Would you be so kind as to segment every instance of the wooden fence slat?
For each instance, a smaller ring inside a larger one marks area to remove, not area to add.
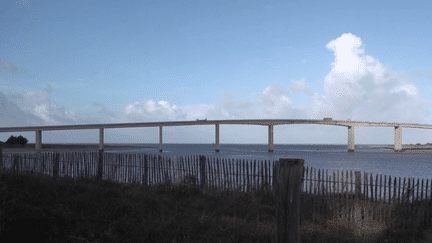
[[[426,201],[430,200],[427,195],[428,191],[429,178],[428,180],[427,178],[426,183],[425,198]],[[430,204],[429,204],[427,216],[428,221],[428,225],[430,225],[431,221],[430,222],[431,216]]]
[[[328,203],[330,202],[329,197],[330,199],[330,185],[331,185],[329,180],[328,169],[326,169],[326,193],[325,191],[326,195],[326,202]]]
[[[166,182],[167,181],[166,170],[166,160],[165,156],[161,156],[160,165],[160,170],[161,180],[160,182],[161,184]]]
[[[161,170],[160,166],[161,162],[161,157],[162,156],[159,155],[155,156],[155,185],[156,185],[161,183]]]
[[[127,183],[128,181],[128,154],[124,154],[123,159],[123,183]]]
[[[318,208],[318,212],[321,213],[322,213],[322,205],[321,207],[323,200],[322,202],[323,197],[322,199],[320,188],[321,190],[321,176],[320,172],[321,173],[320,169],[318,169],[318,178],[316,188],[317,186],[317,195],[315,196],[319,196],[320,207]]]
[[[250,187],[249,172],[249,162],[246,162],[246,182],[247,186],[246,191],[248,192],[250,191]]]
[[[261,181],[261,185],[263,186],[264,189],[265,187],[264,188],[265,183],[265,178],[266,174],[264,170],[265,162],[264,160],[264,163],[261,163],[261,179],[260,177]]]
[[[382,197],[382,191],[383,187],[382,180],[382,174],[380,174],[380,188],[379,186],[380,190],[379,197],[382,201],[380,213],[380,218],[382,223],[385,219],[385,213],[383,209],[384,209],[384,206],[386,202],[385,198]],[[384,188],[386,185],[384,181],[384,183]]]
[[[245,191],[246,193],[247,189],[247,169],[246,164],[243,158],[242,161],[242,175],[243,181],[242,179],[243,185],[243,191]]]
[[[374,200],[374,187],[373,189],[374,183],[372,174],[371,172],[369,181],[370,193],[370,202],[372,206],[372,212],[373,220],[376,220],[376,197]],[[376,180],[375,183],[376,185]]]
[[[162,166],[163,170],[163,183],[167,183],[169,181],[170,177],[169,179],[168,168],[168,158],[165,156],[163,156],[163,162]],[[167,185],[169,184],[165,184]]]
[[[390,196],[391,186],[390,188],[391,184],[391,175],[389,178],[389,182],[387,185],[387,175],[385,175],[384,178],[384,200],[388,202],[389,204],[391,203]],[[389,219],[389,212],[390,211],[386,210],[385,211],[386,225]],[[387,199],[386,195],[386,190],[387,186],[389,189],[389,195]]]
[[[224,177],[225,175],[224,171],[223,158],[218,157],[217,159],[218,165],[218,169],[220,172],[219,176],[218,174],[219,179],[221,194],[224,190],[225,192],[225,181]]]
[[[148,179],[149,163],[149,158],[148,154],[144,154],[141,158],[143,159],[143,163],[142,167],[143,173],[143,180],[142,184],[146,187],[148,186]]]
[[[269,171],[268,173],[267,162],[267,160],[265,160],[264,165],[264,172],[265,170],[264,175],[264,183],[267,187],[268,188],[269,188],[268,175]]]
[[[220,174],[221,174],[219,162],[219,157],[216,157],[215,160],[215,169],[217,174],[216,175],[215,180],[216,178],[216,183],[218,191],[218,193],[222,185],[220,179]]]
[[[255,192],[257,188],[257,175],[256,160],[254,160],[253,165],[253,169],[251,173],[253,174],[253,178],[252,176],[253,179],[252,184],[253,182],[253,187],[252,187]]]
[[[229,177],[228,175],[229,185],[229,190],[234,191],[234,193],[237,188],[235,188],[234,177],[235,173],[239,173],[237,172],[239,171],[235,172],[234,169],[234,163],[235,163],[239,164],[238,159],[236,159],[236,162],[233,161],[235,160],[228,159],[228,164],[227,164],[228,169],[229,173],[228,171]]]
[[[245,167],[244,160],[242,159],[239,160],[240,165],[240,169],[241,167],[239,174],[240,172],[240,189],[241,191],[245,191],[246,182],[245,179]]]
[[[208,175],[210,188],[212,188],[212,192],[215,188],[215,177],[216,173],[215,168],[215,162],[214,158],[207,157],[206,159],[207,161],[207,165],[205,166],[209,169],[207,170]]]
[[[134,183],[134,179],[133,181],[134,175],[134,165],[133,154],[129,153],[127,154],[128,166],[128,182],[126,183],[132,184]]]
[[[213,188],[215,189],[215,193],[217,193],[219,189],[219,184],[218,179],[219,171],[217,165],[217,157],[213,157],[212,160],[212,169],[214,174],[213,175],[213,179],[214,183],[213,184]]]
[[[192,157],[188,156],[189,171],[190,176],[194,176],[193,169],[193,163],[191,163],[191,158]],[[195,184],[195,180],[199,178],[194,178],[194,182]]]
[[[225,158],[222,159],[223,162],[225,182],[224,185],[225,183],[225,189],[223,190],[228,190],[229,188],[228,176],[229,176],[228,174],[227,159]]]
[[[197,185],[201,184],[200,183],[199,166],[199,156],[196,155],[192,157],[193,165],[193,172],[196,179],[196,181],[195,179]]]
[[[236,172],[235,169],[235,165],[239,165],[238,160],[239,159],[233,159],[227,158],[226,161],[227,170],[228,178],[227,176],[228,184],[228,190],[234,193],[237,188],[235,187],[239,185],[237,184],[236,186],[235,182],[234,177],[235,175],[235,178],[239,178],[233,173],[238,173],[238,169]]]
[[[345,207],[344,211],[346,216],[344,217],[347,219],[351,218],[349,203],[351,195],[350,188],[353,186],[350,184],[349,175],[350,175],[348,170],[345,170],[345,175],[343,181],[344,179],[344,186],[345,190],[344,197]]]

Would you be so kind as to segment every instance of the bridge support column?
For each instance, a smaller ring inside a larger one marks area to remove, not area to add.
[[[348,152],[354,152],[355,150],[355,131],[353,126],[348,126]]]
[[[219,152],[220,150],[219,135],[219,124],[215,124],[215,152]]]
[[[41,130],[37,130],[36,133],[35,149],[38,150],[42,149],[42,137]]]
[[[99,128],[99,150],[103,150],[104,148],[104,132],[103,128]]]
[[[402,127],[400,126],[395,126],[394,141],[394,151],[396,152],[400,152],[402,149]]]
[[[273,152],[274,150],[273,132],[273,129],[274,125],[268,125],[268,152]]]
[[[159,152],[162,152],[162,126],[159,126]]]

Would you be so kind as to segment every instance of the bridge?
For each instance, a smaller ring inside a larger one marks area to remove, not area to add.
[[[281,125],[310,124],[341,126],[348,127],[348,152],[354,152],[355,144],[355,127],[395,127],[394,140],[394,151],[398,152],[402,150],[402,127],[409,128],[432,129],[432,125],[409,123],[397,123],[343,120],[334,120],[331,118],[326,118],[322,119],[248,119],[226,120],[211,120],[181,121],[153,122],[129,123],[99,124],[60,125],[46,126],[12,127],[6,127],[0,128],[0,132],[35,131],[36,135],[35,147],[36,151],[42,149],[42,131],[59,130],[99,129],[99,150],[103,150],[104,146],[104,129],[113,128],[151,127],[159,127],[159,151],[162,152],[163,127],[174,126],[186,126],[209,125],[215,125],[215,151],[220,152],[219,133],[219,129],[220,125],[259,125],[268,127],[268,151],[273,153],[274,149],[273,134],[274,126]]]

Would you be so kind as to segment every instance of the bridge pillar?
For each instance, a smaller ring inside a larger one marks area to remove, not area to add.
[[[42,137],[41,130],[36,130],[36,134],[35,149],[38,150],[42,149]]]
[[[274,125],[268,125],[268,152],[273,152],[274,150],[273,132],[273,129]]]
[[[103,150],[104,148],[104,132],[103,128],[99,128],[99,150]]]
[[[219,124],[215,124],[215,152],[219,152],[220,150],[219,135]]]
[[[394,151],[396,152],[400,152],[402,149],[402,127],[400,126],[395,126],[394,141]]]
[[[353,126],[348,126],[348,152],[354,152],[355,150],[355,131]]]
[[[162,126],[159,126],[159,152],[162,152]]]

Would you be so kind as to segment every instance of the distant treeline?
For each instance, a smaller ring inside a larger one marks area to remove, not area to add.
[[[16,147],[25,146],[29,140],[24,137],[20,135],[21,136],[16,137],[14,136],[10,136],[8,140],[6,142],[0,141],[0,145],[2,145],[2,146],[6,145],[10,147]]]

